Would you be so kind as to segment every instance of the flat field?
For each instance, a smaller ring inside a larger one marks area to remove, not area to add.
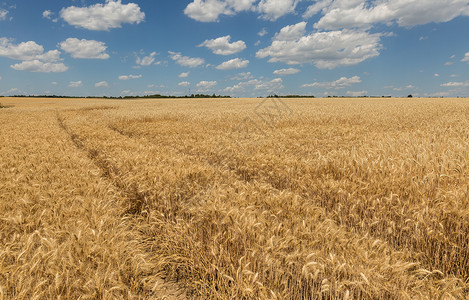
[[[0,299],[369,299],[467,299],[469,295],[469,99],[209,99],[138,100],[0,98],[3,107],[0,111]]]

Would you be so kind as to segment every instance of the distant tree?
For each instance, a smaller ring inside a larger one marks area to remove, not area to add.
[[[412,94],[410,94],[406,97],[411,98],[413,97]]]

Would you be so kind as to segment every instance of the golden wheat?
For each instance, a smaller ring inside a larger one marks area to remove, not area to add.
[[[237,99],[186,100],[20,99],[4,98],[9,108],[1,110],[0,213],[0,297],[8,299],[55,298],[102,298],[301,299],[463,299],[469,297],[469,131],[469,102],[465,99]]]

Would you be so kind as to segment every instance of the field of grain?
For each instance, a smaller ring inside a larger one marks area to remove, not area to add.
[[[369,299],[467,299],[469,294],[469,100],[465,99],[186,99],[163,100],[45,99],[1,98],[4,107],[0,111],[0,299]]]

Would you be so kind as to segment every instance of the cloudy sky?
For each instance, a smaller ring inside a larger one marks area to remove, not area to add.
[[[192,93],[218,94],[236,96],[265,96],[272,93],[324,96],[331,95],[355,96],[359,95],[426,96],[469,96],[469,0],[216,0],[155,1],[119,0],[52,0],[30,1],[0,0],[0,95],[27,94],[49,94],[82,96],[95,95],[120,96],[154,94],[181,95]]]

